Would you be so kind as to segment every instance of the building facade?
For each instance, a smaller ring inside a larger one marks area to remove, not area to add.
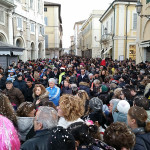
[[[79,45],[80,38],[79,37],[79,33],[81,29],[83,24],[85,21],[84,19],[83,21],[75,22],[73,30],[74,30],[74,37],[75,51],[75,55],[77,56],[81,56],[82,55],[81,52],[81,48],[80,50],[78,45]]]
[[[13,16],[12,18],[12,13],[15,7],[14,0],[3,0],[1,1],[0,2],[0,41],[10,44],[14,45],[13,44],[13,31],[12,33],[13,29],[12,20]]]
[[[100,19],[101,25],[101,41],[100,39],[101,47],[101,57],[104,58],[109,57],[115,60],[115,59],[120,60],[125,60],[127,57],[128,59],[130,58],[134,60],[136,59],[136,40],[137,20],[137,15],[135,6],[136,4],[136,0],[114,0],[108,8],[104,13]]]
[[[76,51],[75,38],[74,36],[70,36],[70,43],[71,45],[69,49],[69,54],[72,55],[76,55]]]
[[[136,49],[137,47],[136,56],[136,63],[144,62],[146,61],[150,61],[150,0],[141,0],[141,4],[144,6],[142,6],[142,10],[138,17],[137,34],[137,42]]]
[[[82,52],[82,56],[91,58],[89,57],[95,58],[100,57],[100,45],[99,40],[101,35],[100,32],[101,28],[101,24],[99,23],[99,19],[102,15],[104,11],[100,10],[93,10],[89,17],[83,24],[81,29],[79,33],[79,40],[78,44],[79,50],[80,48]]]
[[[18,53],[17,55],[21,55],[18,57],[24,61],[31,59],[43,58],[45,57],[45,53],[44,32],[44,4],[43,0],[7,0],[3,0],[0,2],[2,5],[4,1],[5,1],[5,3],[9,4],[9,11],[6,6],[5,8],[0,10],[1,19],[0,20],[0,36],[1,41],[3,41],[9,44],[14,45],[21,48],[24,48],[23,55],[22,55]],[[10,5],[14,6],[13,9]]]
[[[62,39],[63,31],[62,27],[61,10],[61,5],[59,4],[49,2],[45,2],[44,4],[45,24],[45,44],[46,58],[59,58],[63,50],[62,47]]]

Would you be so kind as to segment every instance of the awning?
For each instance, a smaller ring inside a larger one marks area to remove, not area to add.
[[[148,41],[144,41],[140,43],[140,47],[150,47],[150,40]]]
[[[23,55],[23,52],[21,51],[13,51],[13,55]]]
[[[105,50],[103,54],[104,54],[104,55],[109,53],[109,51],[113,48],[111,47],[110,47],[106,50]]]
[[[5,43],[1,41],[0,42],[0,55],[10,55],[12,51],[13,53],[13,55],[22,55],[23,53],[24,48],[17,47],[13,45],[7,44],[9,43]]]
[[[0,51],[0,55],[10,55],[10,51]]]

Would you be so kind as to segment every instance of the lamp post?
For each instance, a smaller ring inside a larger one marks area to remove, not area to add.
[[[140,0],[138,0],[136,5],[135,8],[136,6],[136,11],[139,16],[141,17],[145,17],[149,19],[150,19],[150,15],[145,15],[141,14],[143,5],[141,4]]]

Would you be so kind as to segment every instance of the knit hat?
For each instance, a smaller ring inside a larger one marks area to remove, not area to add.
[[[117,105],[117,110],[122,113],[125,114],[127,114],[129,109],[130,109],[130,104],[125,100],[120,100]]]
[[[103,106],[103,104],[102,100],[101,100],[97,97],[92,97],[94,98],[90,99],[89,103],[89,107],[94,111],[97,111],[102,110]]]
[[[108,87],[105,85],[103,85],[101,86],[102,92],[107,92],[108,91]]]

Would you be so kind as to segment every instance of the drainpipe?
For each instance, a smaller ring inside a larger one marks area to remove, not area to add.
[[[115,57],[114,55],[115,51],[114,46],[114,42],[115,30],[115,12],[116,14],[115,10],[115,6],[112,6],[112,8],[114,11],[114,19],[113,32],[112,38],[113,42],[112,53],[112,59],[116,58]]]
[[[101,46],[100,57],[103,57],[101,56],[102,50],[102,41],[101,43],[102,35],[102,27],[103,25],[101,21],[100,20],[101,26],[101,33],[100,44]]]
[[[125,60],[127,57],[127,41],[128,37],[127,33],[128,27],[128,8],[130,4],[130,2],[127,6],[126,4],[126,38],[125,51]]]

